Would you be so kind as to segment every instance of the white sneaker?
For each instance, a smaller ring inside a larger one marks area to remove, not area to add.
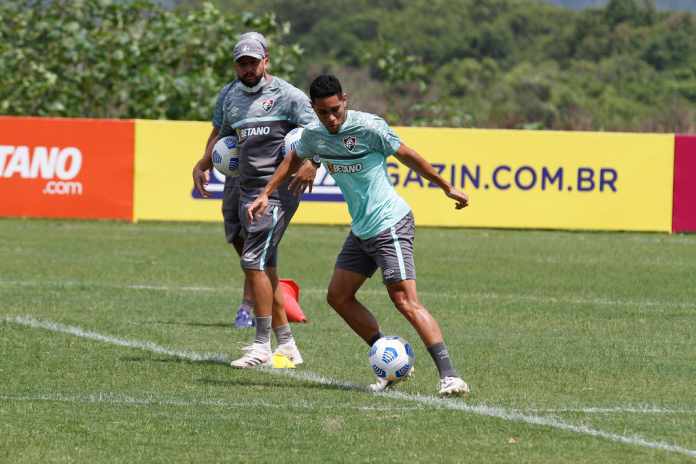
[[[464,382],[461,378],[457,377],[446,377],[440,380],[438,394],[442,396],[454,396],[467,395],[470,391],[468,384]]]
[[[294,339],[286,343],[278,345],[276,349],[272,354],[281,354],[287,357],[293,364],[298,365],[303,363],[303,359],[296,344]]]
[[[231,362],[231,366],[235,368],[250,368],[270,366],[272,353],[271,355],[270,345],[253,343],[249,348],[251,349],[245,351],[244,355],[242,357]]]

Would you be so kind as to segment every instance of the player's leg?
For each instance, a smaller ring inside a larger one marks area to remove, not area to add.
[[[278,193],[280,198],[276,213],[276,225],[273,232],[266,262],[266,272],[271,280],[274,291],[274,299],[272,311],[273,315],[272,328],[277,340],[278,344],[273,354],[281,354],[287,357],[296,365],[303,363],[303,359],[295,341],[285,310],[285,301],[282,288],[279,283],[278,268],[279,246],[283,236],[291,220],[299,205],[299,198],[287,191],[287,183],[279,188]]]
[[[409,322],[417,332],[434,361],[440,377],[439,394],[467,394],[470,388],[461,378],[454,367],[438,323],[424,305],[420,301],[417,293],[415,265],[413,250],[415,235],[415,225],[413,217],[410,213],[393,227],[368,242],[368,248],[383,271],[383,279],[390,297],[396,308]]]
[[[336,267],[332,276],[327,293],[327,302],[351,328],[360,337],[370,346],[378,339],[382,336],[378,323],[373,315],[356,297],[357,292],[367,278],[365,275],[352,271]]]
[[[381,335],[378,323],[370,311],[356,299],[356,294],[367,278],[371,277],[377,268],[377,264],[362,249],[362,241],[350,231],[337,258],[335,268],[329,286],[327,294],[327,302],[366,343],[371,346]]]
[[[303,363],[303,359],[295,341],[285,310],[285,305],[284,296],[280,285],[276,267],[270,267],[275,262],[269,262],[266,272],[272,284],[274,291],[274,297],[272,307],[272,329],[276,336],[278,344],[273,354],[282,354],[291,360],[293,364],[298,365]]]
[[[284,309],[282,298],[276,301],[275,293],[278,288],[277,265],[277,247],[287,226],[285,211],[281,204],[274,202],[263,216],[255,218],[254,222],[249,223],[246,215],[241,217],[245,233],[245,241],[240,262],[250,283],[255,303],[256,336],[253,344],[243,357],[231,364],[236,367],[253,367],[271,362],[270,342],[272,326],[276,328],[281,342],[290,342],[294,348],[293,356],[300,364],[302,360],[294,342]],[[276,320],[272,322],[272,315]]]
[[[242,252],[244,243],[242,227],[239,218],[239,193],[238,178],[226,177],[223,193],[222,211],[224,222],[225,234],[227,242],[232,244],[240,258]],[[253,297],[249,283],[245,276],[244,283],[244,291],[242,301],[236,311],[234,326],[238,328],[243,328],[252,327],[254,322],[252,315],[253,313]]]
[[[237,309],[234,325],[237,328],[246,328],[253,327],[254,323],[253,316],[254,300],[251,286],[245,274],[244,279],[244,284],[242,300]],[[244,243],[244,240],[241,233],[237,234],[232,243],[239,257],[241,257]]]
[[[277,207],[271,207],[267,213],[250,224],[246,221],[246,216],[240,216],[244,232],[244,245],[241,256],[240,263],[252,290],[254,301],[254,319],[256,331],[253,343],[245,349],[245,354],[240,358],[232,361],[231,366],[239,368],[251,368],[259,366],[269,365],[271,360],[271,333],[273,298],[273,285],[266,272],[266,263],[269,253],[274,252],[271,248],[274,229],[277,225]],[[240,201],[240,211],[243,209]]]
[[[250,368],[269,365],[271,360],[271,332],[273,293],[272,285],[269,278],[263,270],[248,269],[244,269],[246,277],[250,283],[255,301],[254,312],[255,329],[256,329],[254,341],[250,346],[246,347],[244,355],[231,363],[232,367],[241,368]]]

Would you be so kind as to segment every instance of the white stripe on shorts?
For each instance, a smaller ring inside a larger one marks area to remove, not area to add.
[[[404,263],[402,252],[398,239],[398,236],[394,227],[391,227],[390,229],[394,244],[397,257],[399,264],[400,275],[402,280],[406,280],[405,264]]]
[[[268,249],[270,245],[277,221],[277,207],[273,207],[273,221],[271,229],[269,231],[267,239],[261,256],[260,263],[260,269],[262,272],[265,268],[265,261]]]

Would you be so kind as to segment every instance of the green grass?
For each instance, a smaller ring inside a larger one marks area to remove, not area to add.
[[[123,223],[0,219],[0,462],[226,462],[263,463],[292,462],[550,462],[695,462],[696,451],[696,237],[648,234],[434,229],[419,228],[415,246],[420,297],[440,322],[455,363],[474,391],[467,400],[432,401],[438,379],[433,364],[412,327],[393,309],[378,277],[370,280],[359,296],[376,314],[385,332],[402,335],[413,342],[417,359],[416,377],[398,388],[404,395],[371,395],[359,387],[373,381],[367,363],[367,348],[325,303],[324,292],[347,227],[291,226],[281,246],[280,275],[296,279],[302,287],[301,304],[311,323],[292,326],[306,361],[295,373],[234,370],[220,363],[184,358],[116,344],[114,339],[149,342],[174,350],[237,356],[253,331],[232,329],[230,323],[242,288],[237,256],[224,244],[221,224]],[[17,315],[111,337],[107,342],[18,323]],[[682,451],[641,447],[639,440],[678,446]],[[559,428],[561,423],[601,431],[600,436]],[[549,420],[545,425],[531,424],[532,419],[511,420],[515,412]]]

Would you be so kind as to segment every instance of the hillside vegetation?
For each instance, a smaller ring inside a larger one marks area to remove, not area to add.
[[[332,2],[317,0],[219,0],[214,4],[190,0],[168,8],[147,1],[119,2],[104,0],[57,1],[7,0],[0,3],[0,108],[1,114],[188,119],[208,119],[218,89],[233,77],[231,50],[238,34],[254,28],[267,34],[271,42],[272,71],[306,89],[312,77],[323,71],[335,72],[343,80],[354,108],[377,112],[396,125],[626,131],[696,132],[696,14],[661,11],[645,0],[610,0],[604,7],[575,11],[536,0],[336,0]]]

